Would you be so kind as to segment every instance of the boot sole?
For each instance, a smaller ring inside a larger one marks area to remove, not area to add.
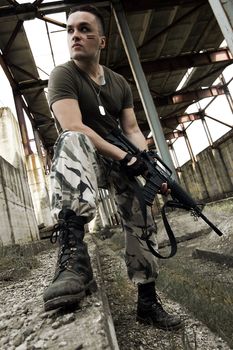
[[[59,308],[65,308],[71,306],[77,305],[84,297],[96,292],[98,288],[95,280],[92,280],[87,284],[85,289],[79,293],[77,294],[71,294],[59,296],[50,300],[49,300],[44,303],[44,307],[45,311],[48,311],[53,310]]]
[[[164,326],[158,323],[154,322],[153,322],[151,318],[142,318],[138,316],[137,315],[136,321],[138,321],[140,323],[156,327],[156,328],[161,329],[167,331],[175,331],[184,328],[184,325],[182,321],[179,323],[175,325],[168,327],[170,326]]]

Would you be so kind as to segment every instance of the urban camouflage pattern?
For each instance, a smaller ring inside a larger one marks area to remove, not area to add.
[[[137,183],[128,179],[126,175],[121,172],[117,162],[111,167],[109,161],[104,159],[97,153],[95,148],[88,137],[82,133],[70,131],[65,131],[59,136],[54,149],[54,156],[51,171],[51,189],[52,196],[51,203],[53,216],[57,219],[60,210],[66,208],[72,209],[78,215],[86,216],[89,223],[95,216],[98,203],[98,187],[108,187],[112,194],[114,195],[118,210],[122,220],[122,224],[125,234],[126,248],[125,257],[129,278],[135,283],[145,283],[153,281],[157,278],[158,272],[158,266],[156,257],[152,255],[147,246],[146,242],[141,237],[145,231],[145,225],[141,208],[135,190]],[[157,248],[156,235],[156,227],[151,215],[150,209],[147,207],[147,233],[151,234],[150,238],[155,250]]]
[[[97,174],[98,170],[98,166],[95,157],[96,153],[92,144],[88,137],[81,133],[69,131],[64,131],[59,137],[54,148],[54,156],[52,164],[50,177],[52,198],[51,202],[52,212],[53,216],[57,219],[59,211],[66,208],[72,209],[77,215],[86,216],[90,222],[95,215],[98,198]]]

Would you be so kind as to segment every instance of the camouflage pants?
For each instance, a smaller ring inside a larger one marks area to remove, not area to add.
[[[78,132],[64,131],[59,137],[55,145],[53,162],[51,170],[52,203],[52,213],[56,219],[60,209],[67,208],[72,209],[78,215],[86,216],[88,221],[91,221],[95,216],[98,203],[98,187],[102,187],[102,183],[107,181],[114,190],[117,207],[122,220],[122,224],[125,234],[126,249],[125,254],[126,264],[129,278],[135,283],[145,283],[153,281],[157,278],[158,272],[158,267],[157,260],[149,251],[145,241],[140,239],[145,227],[144,221],[139,203],[132,182],[121,172],[112,170],[109,175],[103,160],[96,151],[93,145],[88,137]],[[155,234],[156,234],[156,228],[148,207],[147,218],[147,230],[153,233],[150,239],[157,245]]]

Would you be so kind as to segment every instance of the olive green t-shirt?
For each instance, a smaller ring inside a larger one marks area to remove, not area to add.
[[[123,109],[133,107],[133,100],[131,90],[127,82],[123,77],[104,66],[105,85],[101,85],[101,90],[99,96],[102,104],[105,110],[106,115],[101,115],[99,108],[99,102],[97,96],[99,92],[99,86],[93,81],[90,83],[89,79],[84,72],[79,69],[75,63],[72,60],[64,64],[58,66],[54,68],[50,76],[48,88],[48,96],[49,104],[51,109],[54,102],[60,100],[69,98],[78,100],[82,116],[83,123],[94,130],[103,137],[106,135],[118,126],[118,120]]]

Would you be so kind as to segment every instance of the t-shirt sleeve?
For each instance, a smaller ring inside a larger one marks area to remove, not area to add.
[[[56,66],[53,70],[50,75],[48,86],[48,99],[50,108],[51,108],[53,103],[59,100],[70,98],[71,99],[78,99],[78,95],[77,86],[75,83],[72,73],[72,72],[65,67],[61,66]]]
[[[132,108],[134,107],[133,102],[133,97],[131,89],[127,81],[122,77],[123,82],[124,86],[124,98],[122,107],[123,109],[128,108]]]

